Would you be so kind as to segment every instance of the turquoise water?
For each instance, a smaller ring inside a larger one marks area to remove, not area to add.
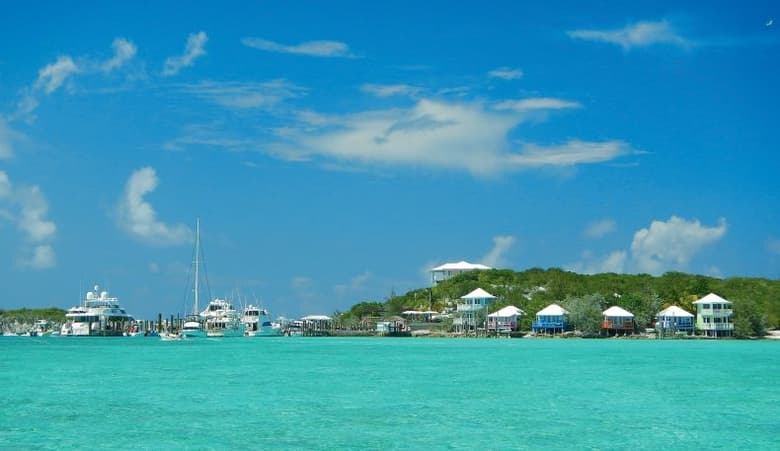
[[[66,338],[0,337],[0,449],[539,449],[780,449],[780,341],[687,341],[540,339],[528,340],[369,338],[311,338],[215,339],[168,343],[155,338]]]

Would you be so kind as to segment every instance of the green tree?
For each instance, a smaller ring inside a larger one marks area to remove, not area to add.
[[[751,300],[746,300],[738,299],[733,301],[734,336],[739,338],[758,337],[762,337],[766,335],[767,331],[767,320],[766,315],[762,313],[755,302]]]

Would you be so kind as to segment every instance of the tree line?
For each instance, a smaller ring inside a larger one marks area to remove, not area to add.
[[[526,312],[519,325],[522,330],[530,330],[535,313],[554,302],[570,311],[570,322],[583,333],[595,333],[600,329],[601,312],[612,305],[616,305],[633,313],[638,328],[649,327],[660,310],[674,304],[695,314],[693,302],[712,292],[733,302],[735,335],[743,337],[764,335],[767,328],[780,328],[780,281],[761,278],[734,277],[725,279],[679,272],[668,272],[660,276],[606,273],[589,275],[576,273],[556,268],[547,269],[533,268],[524,271],[502,270],[471,271],[457,275],[434,286],[412,290],[402,295],[392,296],[382,302],[368,301],[356,304],[349,311],[337,314],[342,321],[356,321],[366,317],[388,317],[397,315],[406,310],[428,310],[443,311],[454,306],[459,298],[477,288],[484,288],[498,299],[489,306],[489,313],[508,305],[517,306]]]

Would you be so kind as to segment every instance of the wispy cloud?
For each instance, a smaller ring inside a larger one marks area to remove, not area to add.
[[[0,160],[9,159],[14,156],[14,143],[22,139],[23,137],[20,133],[12,129],[2,117],[0,117]]]
[[[182,68],[193,66],[195,60],[206,53],[204,47],[208,40],[207,34],[201,30],[201,32],[189,34],[183,55],[168,57],[164,63],[163,76],[170,76],[178,74]]]
[[[79,68],[70,56],[59,56],[55,62],[47,65],[39,70],[38,78],[32,87],[43,90],[46,94],[50,94],[56,90],[71,76],[79,72]]]
[[[306,123],[304,127],[287,129],[283,141],[267,146],[269,151],[299,159],[319,156],[340,161],[368,165],[390,165],[462,170],[481,176],[545,166],[571,166],[608,161],[635,152],[628,144],[618,141],[592,142],[573,140],[554,146],[524,144],[519,149],[508,140],[509,132],[525,120],[525,116],[519,113],[490,111],[481,103],[457,103],[424,99],[412,107],[367,112],[339,117],[337,121],[331,116],[328,124],[319,128]]]
[[[68,55],[61,55],[53,62],[46,65],[38,71],[38,76],[32,85],[23,90],[23,94],[17,105],[16,112],[10,117],[14,119],[22,118],[31,123],[35,118],[34,113],[40,104],[40,98],[54,93],[64,86],[68,87],[71,80],[77,75],[111,72],[119,68],[135,56],[137,50],[135,45],[130,41],[124,38],[116,38],[113,43],[114,56],[107,60],[101,61],[88,57],[79,58],[78,62]]]
[[[155,170],[150,167],[144,167],[133,172],[126,183],[125,190],[117,208],[119,226],[133,237],[145,243],[164,246],[169,245],[178,245],[190,242],[193,235],[192,229],[182,224],[172,225],[164,224],[157,219],[157,213],[151,204],[144,197],[157,188],[158,180]]]
[[[260,38],[250,37],[245,37],[241,41],[245,46],[256,49],[261,50],[280,53],[296,54],[319,57],[332,57],[353,58],[357,57],[350,50],[347,44],[339,41],[325,40],[320,40],[304,42],[296,45],[286,45]]]
[[[502,67],[495,69],[488,72],[489,77],[493,78],[497,78],[505,80],[513,80],[522,78],[523,74],[522,70],[505,67]]]
[[[101,68],[104,72],[110,72],[122,66],[126,62],[131,59],[136,55],[137,49],[133,43],[124,38],[116,38],[113,42],[112,46],[114,51],[114,56],[102,63]]]
[[[205,81],[195,84],[178,85],[180,90],[205,100],[230,109],[260,109],[273,107],[284,100],[304,96],[307,90],[284,79],[279,79],[266,82],[225,82]]]
[[[567,269],[580,273],[586,274],[609,273],[623,273],[625,270],[628,254],[626,251],[615,251],[607,255],[600,258],[596,258],[589,251],[585,251],[582,256],[584,261],[570,265],[567,265]]]
[[[493,239],[494,244],[492,249],[479,261],[483,264],[495,268],[500,268],[506,264],[505,258],[506,254],[516,242],[516,238],[513,236],[504,235],[506,236],[495,236]]]
[[[36,185],[14,187],[6,172],[0,170],[0,205],[6,204],[10,207],[1,217],[16,223],[17,229],[22,233],[24,244],[20,248],[21,255],[19,262],[20,266],[35,269],[43,269],[55,266],[56,258],[54,250],[51,244],[56,234],[56,224],[48,218],[48,203],[40,187]]]
[[[366,93],[379,97],[402,96],[414,97],[422,91],[422,88],[404,84],[393,84],[389,85],[375,84],[365,84],[361,86],[361,90]]]
[[[610,219],[601,219],[603,220],[596,221],[589,224],[584,231],[584,235],[589,238],[600,238],[605,236],[613,232],[616,228],[616,224],[614,220]]]
[[[601,30],[583,29],[568,31],[568,36],[575,39],[603,42],[617,45],[627,50],[637,47],[642,47],[661,44],[674,45],[684,47],[688,46],[692,43],[680,35],[676,31],[667,21],[641,21],[627,26],[621,29]]]
[[[555,110],[577,108],[582,106],[577,102],[554,98],[542,97],[537,98],[530,98],[514,100],[505,100],[497,103],[493,106],[497,110],[510,110],[520,112],[528,112],[542,110]]]
[[[689,221],[673,215],[668,221],[652,221],[649,227],[638,230],[635,234],[631,246],[631,253],[639,271],[653,274],[657,274],[670,269],[685,269],[691,258],[703,248],[721,239],[727,231],[727,225],[725,219],[721,218],[717,226],[710,227],[702,225],[698,220]]]
[[[349,282],[344,284],[338,284],[334,287],[334,291],[338,297],[343,298],[347,296],[359,294],[367,289],[366,284],[372,279],[372,274],[367,271],[351,278]]]
[[[766,247],[768,251],[774,254],[779,255],[780,255],[780,239],[774,238],[775,237],[771,237],[767,239],[766,243]]]

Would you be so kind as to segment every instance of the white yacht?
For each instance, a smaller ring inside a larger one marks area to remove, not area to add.
[[[253,305],[247,305],[244,309],[241,321],[244,327],[244,335],[248,337],[273,336],[281,335],[281,328],[271,322],[269,315],[267,310]]]
[[[200,316],[203,320],[205,327],[206,333],[208,337],[229,337],[242,336],[244,331],[244,327],[239,314],[235,309],[232,304],[223,299],[216,298],[210,302],[204,310],[200,312]]]
[[[66,314],[66,321],[63,325],[60,332],[60,336],[122,336],[125,330],[135,320],[119,304],[118,298],[109,296],[108,291],[100,291],[99,286],[95,285],[93,291],[87,292],[83,305],[70,308]]]

